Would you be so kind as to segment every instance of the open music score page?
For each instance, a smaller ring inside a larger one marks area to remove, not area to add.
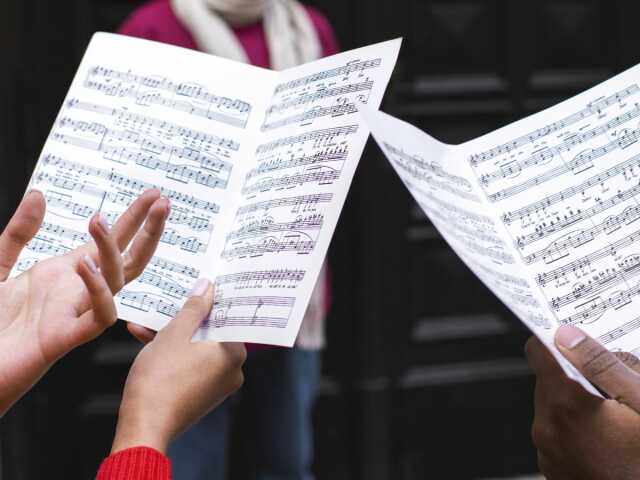
[[[558,352],[552,339],[559,325],[572,324],[583,329],[610,349],[640,354],[640,204],[640,66],[637,66],[565,102],[477,139],[457,146],[443,144],[410,125],[367,106],[361,108],[373,135],[396,171],[436,228],[465,263],[549,348],[568,374],[595,395],[600,395]]]
[[[86,227],[91,216],[100,211],[111,223],[146,189],[159,188],[173,207],[158,250],[143,275],[115,297],[120,318],[158,330],[177,314],[198,277],[207,277],[216,283],[216,302],[211,317],[205,320],[195,338],[293,346],[369,132],[356,109],[359,101],[378,109],[398,57],[400,39],[340,54],[282,72],[271,71],[164,44],[100,32],[93,37],[38,162],[29,186],[45,193],[48,209],[43,227],[23,252],[13,274],[19,274],[41,259],[66,252],[89,240]]]

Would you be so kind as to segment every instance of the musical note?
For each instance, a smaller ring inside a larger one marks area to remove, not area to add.
[[[278,85],[275,91],[275,95],[279,95],[286,91],[303,87],[307,87],[312,84],[335,77],[347,77],[356,72],[363,72],[369,69],[375,69],[381,67],[382,59],[378,58],[379,59],[361,61],[361,60],[350,61],[346,65],[316,73],[287,82]]]
[[[134,98],[137,105],[159,105],[235,126],[245,128],[249,118],[252,108],[250,104],[242,100],[223,97],[212,94],[204,87],[195,83],[176,83],[167,78],[161,78],[151,75],[141,75],[128,71],[124,72],[102,66],[96,66],[90,70],[84,85],[87,89],[99,91],[109,96],[113,96]],[[169,99],[155,91],[165,91],[172,94]]]
[[[279,270],[272,270],[254,271],[235,273],[216,277],[215,283],[218,286],[229,284],[252,285],[265,283],[270,284],[295,283],[303,280],[306,272],[303,270],[277,269]]]
[[[638,93],[640,89],[637,84],[634,84],[601,100],[589,104],[583,109],[560,120],[547,125],[541,128],[512,140],[508,143],[500,145],[482,153],[471,155],[470,162],[474,167],[481,163],[491,160],[496,157],[510,152],[531,143],[582,122],[589,117],[595,114],[599,114],[604,110],[611,106],[618,104],[623,100]]]
[[[255,326],[277,328],[286,328],[295,302],[295,297],[261,296],[244,297],[216,298],[214,305],[214,314],[203,323],[203,328],[219,328],[223,326]]]
[[[580,184],[570,187],[513,211],[507,212],[503,214],[502,219],[504,223],[509,224],[515,220],[519,220],[531,214],[548,208],[560,202],[562,202],[576,195],[583,193],[591,188],[598,186],[610,179],[615,177],[635,167],[640,167],[640,154],[633,157],[589,178]]]
[[[163,196],[174,202],[180,203],[192,208],[215,214],[220,213],[220,206],[216,204],[176,190],[170,189],[158,184],[148,182],[132,177],[120,174],[113,170],[92,167],[51,155],[45,155],[42,159],[42,164],[57,167],[60,171],[70,173],[76,173],[81,176],[89,176],[108,181],[115,186],[130,189],[137,193],[141,193],[145,190],[157,188]]]
[[[297,213],[301,208],[305,211],[309,209],[314,209],[319,203],[330,203],[334,195],[331,193],[316,194],[288,197],[271,200],[255,202],[244,205],[237,210],[237,215],[244,215],[259,211],[267,211],[276,208],[293,206],[292,212]]]

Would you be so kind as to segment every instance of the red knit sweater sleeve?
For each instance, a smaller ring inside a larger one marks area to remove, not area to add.
[[[97,475],[96,480],[171,480],[171,466],[168,458],[154,449],[146,447],[135,447],[115,453],[104,460]]]

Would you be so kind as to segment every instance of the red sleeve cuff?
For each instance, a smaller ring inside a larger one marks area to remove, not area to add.
[[[171,480],[171,466],[168,458],[156,450],[148,447],[135,447],[115,453],[104,460],[97,475],[96,480]]]

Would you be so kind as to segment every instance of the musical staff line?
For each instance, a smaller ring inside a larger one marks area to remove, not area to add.
[[[77,173],[82,176],[88,175],[101,179],[108,180],[114,184],[125,188],[129,188],[138,192],[150,189],[158,189],[162,195],[174,202],[180,203],[192,208],[215,214],[220,213],[220,206],[214,203],[203,200],[165,187],[157,184],[147,182],[131,177],[116,173],[115,170],[102,169],[85,165],[59,157],[52,155],[45,155],[42,160],[43,164],[58,167],[64,170]]]
[[[620,270],[616,270],[601,272],[596,279],[586,284],[581,284],[568,293],[564,295],[552,298],[550,305],[554,310],[558,310],[562,307],[573,303],[583,298],[591,295],[595,295],[619,285],[627,282],[640,274],[640,257],[636,256],[621,262]]]
[[[364,91],[371,91],[374,84],[373,80],[368,79],[362,82],[331,88],[324,88],[312,93],[304,93],[298,96],[270,106],[267,112],[267,118],[276,113],[284,111],[293,107],[297,107],[315,102],[319,100],[341,96]]]
[[[319,143],[331,141],[336,137],[354,135],[358,130],[358,125],[349,125],[307,132],[297,135],[281,138],[261,145],[257,147],[256,151],[257,155],[269,153],[283,147],[299,144],[303,144],[310,141]]]
[[[324,151],[309,155],[304,155],[294,158],[286,159],[286,160],[279,158],[275,160],[262,161],[257,168],[251,169],[244,179],[248,180],[254,177],[263,175],[274,172],[298,167],[311,166],[315,166],[319,164],[334,162],[342,162],[346,161],[348,154],[347,148],[343,148],[335,151]]]
[[[593,160],[604,157],[609,153],[617,149],[622,145],[628,145],[629,140],[637,141],[640,136],[640,130],[636,130],[611,142],[604,146],[593,149],[588,153],[583,153],[578,155],[572,160],[519,184],[512,186],[488,196],[489,201],[494,203],[516,195],[571,171],[576,175],[593,167]]]
[[[548,272],[544,272],[537,275],[536,280],[539,285],[544,287],[549,281],[556,280],[565,274],[570,272],[574,272],[591,264],[594,262],[613,255],[620,250],[633,244],[640,239],[640,230],[636,230],[630,234],[604,247],[593,251],[588,254],[573,261]]]
[[[597,337],[597,340],[603,344],[606,345],[625,336],[626,335],[640,328],[640,317],[637,317],[632,320],[608,332]]]
[[[176,83],[166,78],[161,78],[136,74],[130,71],[125,72],[99,66],[91,69],[84,83],[84,87],[105,93],[105,95],[135,98],[138,104],[153,104],[188,113],[242,128],[246,128],[252,107],[247,101],[219,96],[209,93],[205,87],[199,85],[187,83]],[[169,99],[157,93],[140,92],[139,87],[145,87],[154,90],[163,90],[172,94],[173,98]],[[127,88],[121,83],[109,83],[109,79],[133,84]],[[93,81],[93,77],[105,77],[106,82]],[[206,106],[198,106],[193,101],[203,102]]]
[[[331,69],[310,75],[302,77],[298,79],[278,85],[275,90],[274,95],[280,94],[286,91],[314,83],[331,78],[342,76],[347,76],[355,72],[362,72],[369,69],[374,69],[380,67],[383,59],[377,58],[379,59],[361,61],[359,60],[347,63],[346,65],[338,68]]]
[[[460,189],[464,192],[469,192],[473,190],[471,184],[466,178],[451,174],[444,169],[441,165],[436,162],[428,162],[417,155],[411,155],[399,149],[388,143],[385,143],[384,146],[389,153],[398,157],[407,162],[415,165],[423,171],[431,173],[452,183],[452,185]],[[410,172],[412,170],[406,170]]]
[[[268,178],[262,179],[250,185],[246,185],[242,188],[241,193],[246,196],[257,193],[296,187],[301,186],[306,183],[313,183],[317,182],[319,185],[323,185],[332,183],[340,178],[341,171],[337,170],[322,170],[309,173],[301,173],[288,176],[284,176],[273,178]]]
[[[259,211],[266,211],[277,208],[292,206],[294,211],[296,211],[301,208],[304,210],[322,203],[330,203],[334,195],[331,193],[322,193],[320,194],[316,194],[288,197],[246,204],[240,207],[236,212],[236,216],[240,216]]]
[[[188,139],[193,142],[197,142],[232,150],[237,152],[240,147],[239,142],[207,133],[194,129],[170,122],[166,120],[132,112],[126,109],[120,109],[96,103],[84,101],[80,99],[74,98],[67,102],[68,109],[75,109],[113,117],[119,122],[137,125],[141,128],[156,128],[162,131],[163,134],[169,136],[179,136]]]
[[[592,115],[599,114],[608,107],[619,103],[623,100],[638,93],[640,89],[636,83],[603,99],[591,103],[585,108],[562,119],[530,133],[519,137],[505,144],[500,145],[487,151],[470,157],[470,165],[475,166],[518,148],[526,145],[544,137],[560,131],[570,126],[580,122]]]
[[[236,230],[230,232],[226,238],[228,241],[259,237],[260,236],[286,232],[296,232],[312,230],[321,230],[325,216],[321,214],[314,214],[303,217],[302,215],[292,221],[284,222],[274,222],[272,218],[247,224]]]
[[[546,147],[533,155],[525,159],[508,163],[491,172],[481,175],[480,182],[486,187],[495,181],[511,177],[519,174],[525,170],[532,167],[543,163],[547,160],[551,160],[561,153],[569,151],[575,147],[606,133],[611,130],[618,127],[631,120],[640,116],[640,105],[633,109],[617,117],[603,125],[598,126],[590,130],[583,133],[573,135],[563,140],[561,144],[553,147]],[[639,140],[640,134],[640,130],[634,130],[630,133],[622,136],[606,146],[604,154],[617,148],[623,149],[628,147]]]
[[[640,192],[640,183],[626,190],[619,192],[605,200],[602,200],[592,207],[583,211],[578,210],[574,213],[572,211],[562,219],[554,223],[548,224],[544,223],[537,227],[535,232],[521,236],[516,239],[517,246],[521,249],[526,246],[541,240],[552,234],[560,232],[570,226],[580,222],[591,218],[633,198]],[[640,207],[633,207],[637,210]]]
[[[303,125],[308,122],[310,124],[313,120],[327,116],[334,117],[332,118],[354,114],[359,110],[354,103],[347,103],[323,107],[314,107],[302,113],[292,115],[288,117],[276,120],[269,123],[265,123],[262,127],[262,131],[270,131],[279,128],[297,123]]]
[[[226,247],[221,254],[221,258],[227,260],[235,258],[253,258],[272,253],[291,252],[301,255],[305,255],[311,253],[314,249],[316,244],[316,240],[302,239],[299,235],[291,236],[288,235],[279,240],[274,238],[267,238],[263,241],[257,244],[243,243]]]
[[[299,283],[305,278],[305,270],[279,269],[275,270],[263,270],[235,273],[216,277],[215,282],[218,286],[230,284],[250,284],[266,282],[269,283]]]
[[[505,224],[509,224],[516,220],[520,220],[529,215],[566,200],[606,181],[632,168],[640,165],[640,155],[636,155],[612,167],[601,173],[594,175],[578,185],[572,186],[552,195],[545,197],[540,200],[520,208],[511,212],[507,212],[502,216],[502,220]]]
[[[631,303],[640,293],[640,283],[634,286],[615,294],[607,299],[594,299],[575,308],[582,308],[582,311],[561,319],[557,322],[561,325],[583,323],[588,323],[597,320],[608,311],[612,309],[619,309]]]

